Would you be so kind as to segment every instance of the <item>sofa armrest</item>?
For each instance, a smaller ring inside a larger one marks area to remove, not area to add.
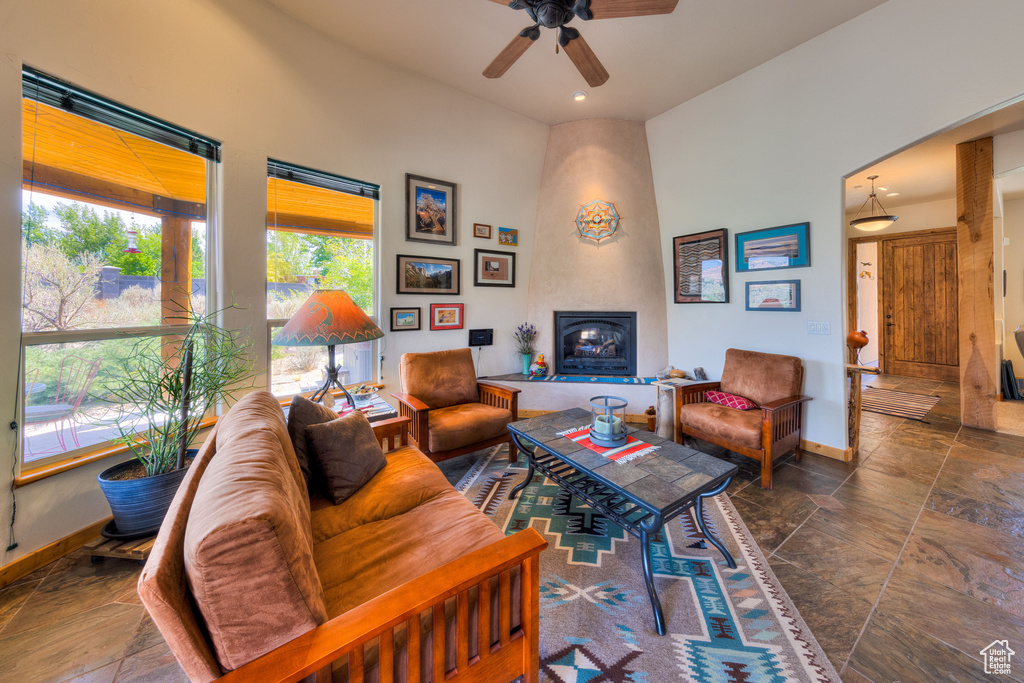
[[[408,444],[410,417],[401,416],[370,424],[375,436],[385,453],[391,451]]]
[[[391,646],[394,627],[414,619],[418,625],[420,615],[427,610],[434,610],[435,652],[439,652],[436,639],[443,638],[445,600],[455,596],[462,605],[470,588],[486,584],[489,590],[490,578],[518,566],[521,572],[522,637],[511,639],[507,632],[500,633],[499,648],[481,646],[477,666],[498,655],[501,648],[512,642],[525,641],[533,652],[523,652],[519,669],[528,667],[531,657],[535,681],[537,649],[538,564],[539,554],[548,544],[534,529],[528,528],[450,562],[332,619],[219,679],[225,683],[252,681],[287,683],[321,671],[352,652],[360,662],[363,644],[379,637]],[[503,600],[507,601],[509,580],[504,574],[500,581]],[[526,671],[512,671],[502,679],[513,680]],[[507,610],[503,607],[501,619],[503,629],[508,625]],[[480,600],[482,610],[489,608],[489,601]],[[488,623],[482,612],[479,623]],[[458,647],[461,653],[466,645],[460,641]]]
[[[806,402],[814,399],[807,396],[792,396],[785,398],[776,400],[760,406],[763,411],[773,412],[778,411],[791,405]]]
[[[478,382],[478,388],[481,403],[492,406],[503,408],[509,410],[512,414],[512,421],[518,420],[518,394],[522,392],[520,389],[508,387],[503,385],[486,382]]]

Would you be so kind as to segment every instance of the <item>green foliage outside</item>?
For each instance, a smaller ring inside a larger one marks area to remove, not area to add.
[[[287,283],[298,283],[298,276],[319,274],[321,288],[342,289],[369,315],[373,315],[373,249],[372,240],[320,236],[278,230],[268,231],[267,246],[268,282]],[[272,298],[268,305],[275,305]]]

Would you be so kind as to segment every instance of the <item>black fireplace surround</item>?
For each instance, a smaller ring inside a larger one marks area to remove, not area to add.
[[[555,373],[561,375],[616,376],[635,376],[637,367],[636,340],[636,312],[582,311],[554,311],[555,344]]]

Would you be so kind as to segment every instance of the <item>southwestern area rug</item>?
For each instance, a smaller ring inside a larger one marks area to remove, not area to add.
[[[540,557],[540,680],[552,683],[663,683],[669,681],[779,683],[795,681],[839,682],[839,677],[782,588],[726,495],[719,495],[705,504],[708,521],[735,557],[737,569],[728,569],[720,552],[706,542],[690,511],[673,520],[651,545],[655,579],[667,622],[668,635],[658,637],[642,574],[639,541],[538,473],[516,501],[508,501],[508,491],[526,475],[524,459],[508,467],[506,445],[482,455],[456,487],[508,534],[533,525],[550,543]]]

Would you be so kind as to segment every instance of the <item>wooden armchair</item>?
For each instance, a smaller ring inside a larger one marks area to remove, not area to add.
[[[518,419],[518,394],[520,390],[477,380],[471,350],[463,349],[426,353],[408,353],[403,355],[400,364],[400,375],[403,392],[391,394],[399,403],[399,415],[411,418],[410,436],[416,446],[433,461],[437,462],[503,443],[509,443],[509,462],[516,462],[517,450],[507,429],[509,423]]]
[[[800,358],[734,349],[728,349],[721,381],[677,386],[675,390],[676,441],[681,444],[686,434],[755,459],[761,463],[761,487],[772,489],[772,466],[774,459],[794,449],[797,461],[801,458],[801,438],[803,422],[803,403],[812,399],[801,395],[803,368]],[[757,404],[758,408],[741,410],[709,402],[706,397],[706,391],[716,390],[744,397]]]

